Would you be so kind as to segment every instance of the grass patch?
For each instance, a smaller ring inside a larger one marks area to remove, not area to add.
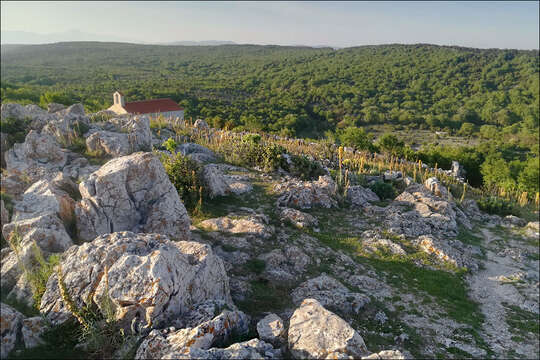
[[[456,239],[461,241],[462,243],[475,246],[481,246],[483,238],[476,235],[462,226],[461,227],[460,225],[458,234],[456,238]]]
[[[503,303],[506,313],[505,318],[507,323],[512,329],[516,334],[522,337],[530,337],[531,332],[535,338],[538,338],[539,332],[539,322],[538,315],[530,311],[524,310],[519,307],[515,305],[511,305],[507,303]]]
[[[252,259],[248,261],[247,261],[244,266],[249,271],[256,274],[261,274],[265,269],[266,265],[265,261],[258,259]]]
[[[290,296],[291,289],[290,288],[280,284],[272,283],[264,279],[259,279],[251,282],[251,293],[246,301],[237,302],[239,309],[252,316],[260,315],[266,312],[279,312],[293,305]]]

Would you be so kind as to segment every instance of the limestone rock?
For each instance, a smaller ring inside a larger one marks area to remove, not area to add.
[[[251,340],[239,343],[236,343],[224,349],[214,348],[207,350],[212,359],[221,360],[231,359],[239,360],[243,359],[247,360],[252,359],[278,359],[282,358],[280,349],[274,349],[272,345],[258,339],[251,339]]]
[[[291,317],[288,335],[288,339],[289,349],[293,357],[297,359],[309,359],[342,358],[346,357],[359,358],[367,354],[367,348],[361,336],[345,321],[333,313],[327,310],[315,299],[305,299]]]
[[[17,336],[23,320],[23,315],[9,305],[0,302],[0,333],[1,337],[0,348],[0,355],[2,359],[6,358],[11,351],[15,346],[17,340]]]
[[[200,119],[196,119],[196,120],[193,126],[198,129],[208,129],[209,127],[207,123],[204,120]]]
[[[74,302],[80,307],[87,301],[93,301],[100,308],[106,305],[103,301],[107,291],[113,308],[115,317],[125,329],[146,327],[153,328],[161,326],[187,312],[194,306],[209,300],[222,300],[227,304],[231,304],[228,281],[222,261],[213,254],[209,246],[192,242],[173,242],[159,234],[137,234],[130,232],[118,232],[100,236],[90,243],[72,247],[64,254],[61,266],[64,284]],[[57,274],[53,274],[49,279],[41,302],[40,311],[54,324],[59,324],[71,317],[59,293]],[[105,276],[105,266],[109,269]]]
[[[399,255],[403,256],[407,254],[404,249],[397,243],[389,239],[375,231],[368,230],[362,233],[362,244],[363,250],[369,253],[373,253],[380,250],[387,251],[395,255]]]
[[[153,330],[138,348],[135,358],[142,359],[175,358],[174,354],[188,353],[192,349],[208,350],[213,345],[226,342],[233,334],[241,335],[247,333],[249,321],[247,315],[240,311],[231,311],[225,310],[220,315],[193,328],[186,328],[168,333],[168,331]]]
[[[395,171],[387,170],[383,175],[383,179],[386,181],[394,181],[400,179],[404,178],[403,177],[402,173],[399,171]]]
[[[255,214],[243,215],[231,214],[228,216],[204,220],[198,224],[199,226],[212,231],[217,231],[235,234],[244,234],[267,239],[271,237],[274,232],[273,226],[268,225],[269,219],[263,214]]]
[[[478,263],[473,259],[473,255],[476,253],[471,246],[462,244],[460,241],[449,239],[439,240],[431,236],[424,235],[414,240],[413,243],[420,247],[420,249],[429,254],[433,254],[442,262],[446,262],[458,267],[466,267],[472,270],[478,270]]]
[[[430,235],[455,237],[458,232],[458,220],[466,227],[471,227],[465,215],[459,210],[455,204],[432,194],[430,190],[419,184],[413,184],[405,189],[388,207],[384,209],[385,217],[385,224],[388,229],[397,234],[404,234],[411,237],[417,237],[423,235]]]
[[[405,356],[400,351],[396,350],[384,350],[377,353],[373,353],[368,356],[363,357],[360,359],[365,360],[373,360],[404,360]]]
[[[2,168],[6,168],[5,155],[5,154],[9,149],[8,135],[2,132],[0,132],[0,167]]]
[[[45,324],[42,317],[39,316],[35,317],[27,318],[22,321],[22,333],[24,344],[27,349],[35,347],[44,343],[41,336],[45,330]]]
[[[16,301],[19,303],[24,304],[29,307],[34,307],[34,302],[32,289],[28,280],[25,273],[22,273],[14,287],[11,290],[7,296],[8,299]]]
[[[53,103],[49,103],[47,107],[47,111],[50,113],[54,113],[65,109],[66,108],[63,104]]]
[[[8,211],[5,206],[3,200],[0,200],[0,216],[1,226],[8,223],[10,218]]]
[[[143,115],[137,115],[128,117],[120,117],[110,120],[118,124],[118,132],[114,131],[101,130],[94,132],[86,138],[86,142],[87,150],[110,155],[114,157],[123,156],[139,151],[150,151],[152,140],[149,118]]]
[[[525,226],[527,223],[525,220],[520,218],[513,215],[508,215],[503,218],[503,224],[508,226],[512,226],[521,227]]]
[[[451,194],[448,191],[440,182],[436,177],[431,177],[427,179],[426,179],[424,183],[424,184],[428,190],[434,194],[434,195],[445,199],[452,198]]]
[[[56,118],[54,114],[50,114],[45,110],[34,104],[31,104],[23,106],[19,104],[13,103],[2,103],[1,108],[1,118],[4,119],[10,117],[20,120],[30,120],[30,128],[36,130],[41,130],[46,123],[52,119]]]
[[[304,273],[307,267],[311,262],[310,257],[303,252],[299,247],[293,245],[280,249],[275,249],[268,253],[259,255],[258,259],[265,261],[265,269],[262,276],[267,279],[278,282],[283,281],[292,281],[296,279],[298,275]]]
[[[224,174],[219,165],[215,164],[208,164],[203,167],[202,174],[202,178],[206,188],[211,198],[232,194],[236,194],[238,195],[252,190],[252,185],[248,182],[239,181],[237,177],[233,175],[233,176]]]
[[[313,216],[304,212],[300,211],[296,209],[288,208],[281,208],[279,212],[280,222],[288,222],[295,226],[299,228],[313,227],[318,225],[318,220]]]
[[[291,180],[274,186],[274,192],[280,194],[277,203],[278,207],[291,207],[295,208],[306,209],[319,206],[326,208],[337,207],[337,202],[335,199],[337,187],[333,179],[329,175],[319,177],[318,181],[307,181]]]
[[[77,203],[75,208],[79,237],[86,241],[90,241],[99,235],[119,231],[129,231],[150,233],[154,232],[164,234],[174,239],[185,240],[189,239],[189,232],[190,220],[185,208],[176,190],[170,181],[160,161],[151,153],[136,153],[131,155],[110,160],[97,171],[91,174],[88,179],[79,185],[82,200]]]
[[[201,145],[194,143],[183,143],[178,146],[176,150],[184,155],[189,157],[199,163],[208,163],[215,162],[219,159],[214,152],[207,148]]]
[[[376,202],[381,200],[371,189],[363,187],[359,185],[354,186],[350,186],[347,190],[346,198],[352,205],[359,206],[363,206],[370,202]]]
[[[259,338],[264,341],[278,346],[284,339],[285,330],[284,326],[283,321],[280,317],[275,314],[271,313],[260,320],[257,324],[257,333],[259,334]]]
[[[357,313],[370,301],[368,296],[352,292],[342,284],[330,276],[324,274],[303,283],[292,292],[291,296],[295,304],[300,304],[304,298],[312,298],[318,301],[321,306],[329,307],[330,306],[340,310],[340,312],[350,314]]]
[[[452,161],[451,171],[451,175],[454,177],[459,178],[464,178],[466,173],[466,172],[462,165],[457,161]]]
[[[33,182],[39,180],[47,173],[60,170],[66,163],[67,155],[58,145],[54,138],[47,134],[40,134],[32,130],[27,135],[24,143],[20,144],[16,143],[5,155],[6,167],[9,173],[20,174],[28,178]]]

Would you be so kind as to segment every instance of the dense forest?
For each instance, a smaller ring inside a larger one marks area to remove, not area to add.
[[[167,46],[114,43],[75,42],[44,45],[2,45],[1,102],[37,103],[44,105],[50,102],[70,103],[82,102],[88,111],[98,111],[111,105],[113,90],[121,90],[129,101],[163,97],[170,97],[185,107],[187,116],[206,118],[213,126],[239,130],[264,131],[291,136],[334,139],[359,148],[390,152],[446,167],[456,159],[464,164],[471,184],[522,190],[533,196],[538,191],[539,51],[487,50],[419,44],[366,46],[343,49],[245,45],[199,46]],[[409,131],[421,129],[484,140],[474,147],[425,146],[415,153],[398,139],[387,136],[372,144],[369,129],[382,124]]]

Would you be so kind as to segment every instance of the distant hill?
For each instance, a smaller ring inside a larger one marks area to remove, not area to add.
[[[178,41],[172,42],[156,43],[154,44],[163,45],[173,45],[192,46],[208,46],[229,45],[235,45],[236,43],[232,41],[206,40],[208,41]]]
[[[7,31],[1,30],[1,44],[48,44],[60,42],[79,41],[103,41],[126,42],[137,42],[132,39],[114,36],[93,34],[83,32],[76,30],[71,30],[63,32],[44,34],[22,31]]]

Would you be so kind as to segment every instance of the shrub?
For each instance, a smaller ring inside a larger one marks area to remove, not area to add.
[[[26,136],[30,130],[29,125],[31,121],[28,119],[18,119],[11,117],[7,117],[0,120],[0,127],[2,132],[7,134],[8,147],[12,147],[14,143],[20,143],[24,142]]]
[[[200,203],[202,192],[201,167],[197,162],[184,155],[178,153],[174,155],[162,155],[161,160],[172,184],[175,186],[184,204],[188,210],[193,211]]]
[[[164,142],[163,142],[162,146],[168,151],[174,154],[177,146],[179,145],[176,142],[173,138],[169,138],[169,139]]]
[[[314,161],[310,159],[304,155],[299,156],[297,155],[290,155],[291,160],[293,165],[291,169],[287,169],[290,173],[304,180],[309,180],[319,178],[317,177],[325,174],[324,169],[318,161]]]
[[[388,199],[393,199],[395,196],[395,192],[394,188],[391,184],[380,181],[378,181],[371,185],[370,188],[373,192],[377,194],[381,200]]]
[[[286,163],[284,158],[281,155],[287,151],[282,146],[274,144],[269,144],[267,145],[258,143],[257,137],[249,137],[251,138],[244,139],[239,143],[235,150],[234,157],[234,162],[241,166],[252,167],[258,167],[265,171],[273,171],[280,167],[284,167]]]
[[[490,214],[495,214],[503,216],[509,215],[513,213],[513,208],[511,204],[507,200],[493,196],[485,197],[478,200],[478,205],[481,210]]]

